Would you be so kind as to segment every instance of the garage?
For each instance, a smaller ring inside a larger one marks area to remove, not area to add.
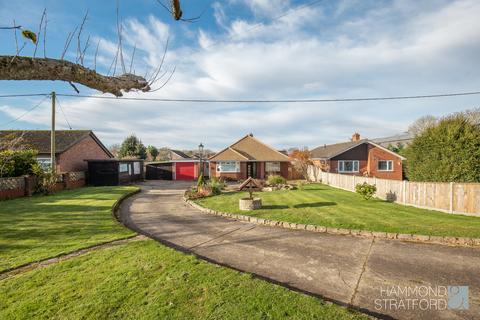
[[[175,165],[175,180],[195,180],[195,162],[176,162]]]
[[[173,163],[169,162],[167,163],[150,163],[146,165],[146,179],[149,180],[173,180]]]

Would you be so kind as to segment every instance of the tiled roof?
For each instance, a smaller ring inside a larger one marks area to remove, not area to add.
[[[10,139],[22,136],[21,137],[21,146],[37,150],[41,154],[43,153],[50,154],[51,134],[50,130],[2,130],[0,133],[0,139]],[[56,149],[56,153],[62,153],[74,145],[90,135],[109,155],[113,156],[108,150],[93,133],[91,130],[56,130],[55,133]]]
[[[210,158],[211,161],[285,161],[290,161],[289,157],[266,145],[255,138],[250,133],[230,146],[219,152]]]
[[[192,158],[185,153],[179,150],[174,150],[172,149],[170,150],[171,154],[170,156],[172,160],[190,159]]]
[[[328,145],[320,146],[316,148],[311,151],[311,157],[315,159],[320,158],[327,158],[327,159],[335,156],[343,152],[363,143],[369,141],[366,139],[361,139],[363,140],[356,141],[352,141],[334,144]]]
[[[312,150],[310,153],[312,159],[330,159],[351,149],[364,143],[372,145],[396,156],[403,160],[407,159],[406,158],[368,139],[362,139],[357,141],[351,141],[347,142],[328,145],[320,146]]]

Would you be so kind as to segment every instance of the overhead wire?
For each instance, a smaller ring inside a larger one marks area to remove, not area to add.
[[[381,97],[337,98],[315,99],[268,99],[264,100],[260,99],[249,99],[245,100],[241,99],[188,99],[154,98],[129,97],[123,98],[108,96],[85,95],[63,94],[59,93],[57,96],[94,99],[114,100],[119,101],[123,100],[126,101],[145,101],[168,102],[208,103],[316,103],[339,102],[350,102],[373,101],[396,100],[424,99],[476,95],[480,95],[480,91],[471,91],[469,92],[459,92],[449,93],[418,95],[393,96]]]
[[[71,126],[67,116],[59,100],[57,94],[56,97],[55,96],[58,106],[59,104],[60,109],[67,124],[70,130],[72,130],[72,126]]]
[[[23,118],[23,117],[37,108],[48,98],[52,95],[46,93],[45,97],[32,107],[25,112],[19,116],[13,119],[2,124],[0,124],[0,127],[3,127],[15,122]]]

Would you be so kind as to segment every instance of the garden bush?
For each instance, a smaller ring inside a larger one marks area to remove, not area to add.
[[[213,177],[208,181],[207,185],[210,189],[211,188],[213,195],[217,195],[221,193],[221,192],[226,186],[226,184],[223,180]]]
[[[376,185],[369,184],[366,182],[365,182],[361,184],[357,184],[355,188],[356,192],[363,196],[364,199],[368,200],[372,198],[375,194],[377,190]]]
[[[18,177],[23,175],[27,175],[34,174],[37,167],[38,167],[38,163],[36,159],[37,153],[35,150],[27,149],[29,150],[8,150],[0,151],[0,177]]]
[[[287,181],[286,180],[284,177],[277,175],[269,175],[267,179],[267,184],[273,186],[279,185],[286,184]]]

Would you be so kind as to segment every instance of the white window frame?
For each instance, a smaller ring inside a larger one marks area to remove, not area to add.
[[[281,163],[279,162],[266,162],[265,165],[265,172],[269,173],[270,172],[281,172]],[[271,166],[275,167],[274,170],[272,170],[268,167]]]
[[[119,163],[119,173],[124,173],[129,172],[130,169],[128,168],[130,167],[128,163]]]
[[[240,172],[240,163],[236,161],[221,161],[216,163],[216,171],[219,173],[236,173]],[[223,166],[231,166],[234,165],[235,167],[234,169],[228,168],[230,169],[223,169]]]
[[[140,162],[134,162],[133,167],[134,171],[134,175],[136,175],[140,174],[141,170],[140,169]]]
[[[359,160],[339,160],[338,163],[338,167],[337,169],[339,173],[358,173],[359,171]],[[352,162],[352,171],[345,171],[345,163],[348,162]],[[356,167],[356,171],[355,169]]]
[[[51,169],[52,164],[51,162],[51,158],[49,157],[37,157],[36,162],[37,160],[37,162],[43,170],[47,170]]]
[[[394,160],[378,160],[377,165],[377,170],[380,171],[389,172],[394,171],[393,166],[394,166],[393,161]],[[380,162],[387,162],[387,169],[380,169]]]

